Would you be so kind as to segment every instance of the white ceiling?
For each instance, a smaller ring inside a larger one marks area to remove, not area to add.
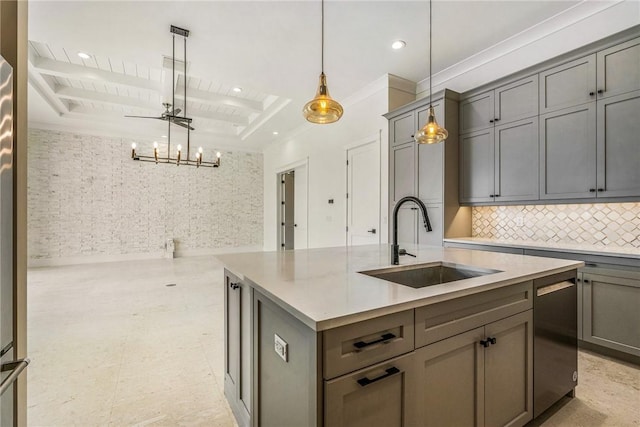
[[[171,72],[162,66],[164,56],[171,56],[170,24],[189,29],[188,52],[187,107],[196,129],[191,135],[196,143],[228,148],[257,149],[305,123],[300,110],[315,93],[320,66],[320,2],[316,0],[290,1],[235,1],[70,1],[29,1],[30,76],[29,115],[32,123],[61,129],[106,132],[155,139],[166,133],[166,122],[121,117],[127,114],[154,116],[164,111],[161,105],[171,91]],[[325,4],[325,70],[332,96],[340,102],[387,73],[418,82],[428,77],[428,3],[424,1],[355,1],[327,0]],[[452,1],[433,2],[433,72],[437,73],[571,9],[583,1]],[[389,46],[397,38],[406,41],[407,47],[397,52]],[[88,52],[92,57],[86,61],[78,57],[77,52]],[[240,95],[230,91],[235,85],[244,88]],[[185,79],[179,78],[176,87],[183,87]],[[175,102],[182,108],[182,98]],[[180,48],[175,56],[182,57]]]

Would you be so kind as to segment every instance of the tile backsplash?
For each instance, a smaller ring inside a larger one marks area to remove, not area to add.
[[[472,212],[472,237],[491,238],[506,240],[522,240],[561,243],[584,243],[588,244],[640,248],[640,203],[605,203],[598,204],[538,205],[516,206],[491,206],[473,207]]]

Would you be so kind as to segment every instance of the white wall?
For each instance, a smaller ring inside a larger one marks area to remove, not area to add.
[[[309,175],[308,243],[310,248],[346,245],[346,149],[351,146],[376,140],[379,141],[381,152],[381,199],[382,241],[387,242],[388,166],[388,133],[387,120],[381,115],[388,112],[389,98],[389,76],[385,76],[363,89],[356,97],[349,100],[342,100],[345,113],[339,122],[328,125],[307,125],[300,133],[268,147],[264,151],[264,250],[275,250],[277,245],[277,173],[290,165],[308,159]],[[328,199],[335,199],[333,204],[328,203]]]
[[[28,250],[31,266],[163,256],[165,239],[175,238],[177,255],[204,254],[234,249],[261,249],[263,236],[262,201],[263,157],[261,153],[222,151],[222,166],[216,169],[134,162],[131,158],[131,139],[94,136],[47,130],[29,129],[28,197]],[[140,154],[151,154],[151,143],[138,142]]]

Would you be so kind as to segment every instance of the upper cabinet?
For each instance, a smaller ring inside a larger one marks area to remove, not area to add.
[[[601,51],[597,53],[597,89],[598,99],[610,97],[638,90],[640,90],[640,37]]]
[[[460,102],[460,133],[462,134],[520,120],[538,115],[538,80],[537,75],[533,75],[466,99]]]
[[[583,49],[583,56],[566,57],[543,68],[537,74],[515,80],[483,92],[474,91],[460,101],[460,202],[466,204],[501,204],[505,202],[586,202],[614,200],[623,201],[640,198],[640,147],[637,142],[640,131],[640,37],[613,45],[600,43],[600,48]]]

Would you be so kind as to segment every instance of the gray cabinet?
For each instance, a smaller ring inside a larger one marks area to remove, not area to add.
[[[596,55],[592,54],[544,71],[539,74],[540,84],[540,115],[558,110],[590,102],[596,100]]]
[[[417,174],[418,196],[424,203],[442,203],[443,198],[444,178],[443,174],[444,164],[444,145],[447,141],[440,144],[417,144],[417,151],[418,163]],[[428,106],[426,106],[416,111],[417,124],[417,128],[423,127],[428,118]],[[444,100],[439,100],[433,104],[437,119],[444,125]]]
[[[415,125],[415,118],[413,112],[409,112],[390,120],[389,124],[390,136],[390,145],[393,146],[404,143],[413,142],[414,133],[416,128]]]
[[[415,379],[414,353],[402,356],[330,381],[326,381],[324,386],[325,398],[324,425],[334,427],[410,427],[418,425],[416,417],[415,392],[416,388]]]
[[[567,199],[595,197],[596,189],[596,108],[595,101],[582,105],[546,114],[540,117],[540,199]]]
[[[538,153],[538,117],[533,117],[460,136],[461,146],[461,186],[460,201],[465,203],[534,200],[538,199],[539,180]]]
[[[414,141],[403,144],[390,147],[390,189],[390,196],[391,210],[401,198],[406,196],[415,195],[416,191],[416,144]]]
[[[579,278],[579,283],[581,287],[582,307],[581,313],[582,327],[582,340],[587,342],[640,357],[640,309],[640,271],[596,269],[586,269],[593,272],[583,272]]]
[[[225,303],[225,366],[224,391],[231,408],[241,427],[250,425],[251,413],[251,393],[252,387],[251,362],[252,358],[251,349],[251,312],[252,288],[246,285],[236,276],[225,270],[225,289],[224,293]]]
[[[431,426],[523,426],[533,418],[533,318],[532,309],[515,315],[431,344],[416,351],[417,377],[419,383],[418,396],[419,419],[424,420],[420,425]]]
[[[601,99],[597,101],[597,198],[636,196],[640,194],[640,147],[638,143],[640,136],[640,90]],[[640,69],[640,56],[637,60]],[[636,43],[635,48],[640,50]],[[620,89],[620,85],[614,87]]]
[[[538,115],[538,80],[537,75],[533,75],[480,94],[468,98],[460,102],[460,133],[466,133],[488,128],[499,124],[508,123]]]
[[[633,91],[640,90],[640,37],[627,42],[605,49],[597,53],[597,91],[598,99],[619,95]]]

